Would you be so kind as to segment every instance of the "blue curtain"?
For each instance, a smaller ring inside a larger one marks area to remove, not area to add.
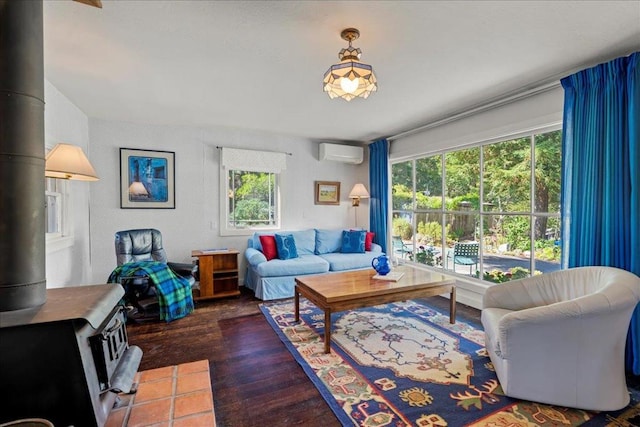
[[[388,157],[389,145],[387,139],[381,139],[369,145],[370,157],[369,181],[370,185],[370,230],[375,233],[374,242],[380,245],[386,254],[387,249],[388,207]]]
[[[619,58],[564,78],[561,82],[565,92],[564,100],[562,202],[563,232],[563,267],[602,265],[618,267],[640,275],[640,130],[640,51],[626,57]],[[627,369],[640,375],[640,309],[636,308],[632,319],[627,342]]]

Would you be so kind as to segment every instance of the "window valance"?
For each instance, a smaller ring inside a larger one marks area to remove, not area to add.
[[[258,172],[280,173],[281,171],[286,169],[286,153],[263,151],[221,147],[221,163],[222,167],[228,170],[238,170]]]

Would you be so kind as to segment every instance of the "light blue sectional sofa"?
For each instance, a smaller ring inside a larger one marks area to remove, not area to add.
[[[371,243],[371,250],[363,253],[342,253],[342,229],[332,230],[314,229],[297,231],[257,232],[248,240],[248,247],[245,251],[245,255],[248,265],[244,281],[246,287],[253,290],[257,298],[264,300],[270,300],[294,297],[295,277],[310,274],[317,274],[371,268],[371,263],[374,258],[382,254],[381,246]],[[268,261],[263,252],[259,235],[292,234],[298,254],[297,258],[282,260],[277,258]]]

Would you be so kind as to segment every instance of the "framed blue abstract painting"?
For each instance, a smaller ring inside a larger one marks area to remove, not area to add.
[[[120,148],[120,182],[121,208],[175,209],[175,152],[159,151],[124,148]]]

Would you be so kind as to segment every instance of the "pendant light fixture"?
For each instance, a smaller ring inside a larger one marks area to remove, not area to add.
[[[371,93],[377,90],[377,81],[371,65],[360,63],[361,49],[352,47],[352,41],[357,39],[360,34],[358,30],[354,28],[347,28],[341,32],[341,37],[349,43],[348,48],[342,49],[339,54],[340,63],[332,65],[324,74],[324,90],[329,96],[332,99],[339,97],[347,101],[349,101],[357,97],[367,98]]]

